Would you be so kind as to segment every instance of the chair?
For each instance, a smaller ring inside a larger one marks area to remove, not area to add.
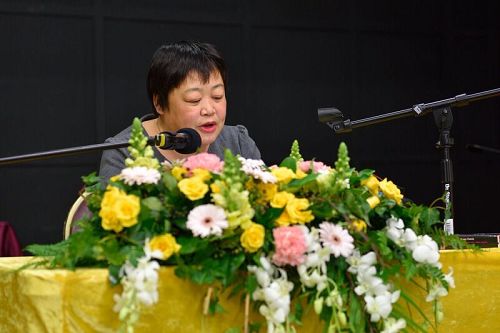
[[[69,211],[64,227],[64,232],[63,236],[65,240],[72,234],[79,230],[79,226],[74,224],[75,221],[77,221],[86,215],[91,216],[92,214],[88,208],[85,200],[89,193],[82,193],[76,200],[73,204]]]
[[[9,223],[4,221],[0,221],[0,257],[10,257],[23,256],[21,248],[13,228]]]

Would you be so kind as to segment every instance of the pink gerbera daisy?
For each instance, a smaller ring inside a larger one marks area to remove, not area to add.
[[[188,215],[188,219],[186,224],[187,228],[191,230],[194,236],[199,236],[203,238],[212,235],[221,236],[223,229],[227,228],[228,224],[225,213],[223,209],[215,205],[211,204],[207,204],[198,206],[191,210]]]
[[[337,225],[327,222],[322,222],[319,227],[320,239],[324,246],[330,250],[330,253],[337,257],[341,255],[344,257],[348,257],[352,254],[354,247],[353,242],[353,238],[348,232],[348,231]]]

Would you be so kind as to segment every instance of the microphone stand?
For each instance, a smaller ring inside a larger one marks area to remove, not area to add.
[[[130,145],[128,141],[126,142],[110,143],[106,143],[82,146],[49,151],[43,152],[20,155],[9,157],[0,158],[0,166],[7,165],[16,164],[20,163],[33,161],[38,160],[48,159],[54,157],[59,157],[75,155],[97,151],[126,147]],[[155,137],[148,138],[148,145],[155,145],[155,139]]]
[[[333,129],[335,133],[347,133],[356,128],[368,126],[389,121],[391,120],[413,116],[422,116],[427,114],[433,112],[436,124],[439,130],[439,139],[435,146],[443,152],[441,163],[445,205],[445,232],[449,234],[454,234],[453,215],[453,170],[450,152],[450,148],[453,147],[454,142],[450,135],[451,128],[453,120],[452,111],[452,107],[463,107],[473,102],[494,97],[500,96],[500,88],[490,90],[484,91],[468,95],[464,93],[451,98],[433,102],[417,104],[410,108],[357,120],[344,119],[342,112],[335,108],[322,108],[318,109],[318,114],[320,122],[324,123]]]

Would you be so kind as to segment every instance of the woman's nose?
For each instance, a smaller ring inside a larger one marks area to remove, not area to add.
[[[202,115],[210,116],[214,114],[215,113],[215,109],[213,105],[209,102],[211,101],[207,101],[200,107],[202,107],[201,112]]]

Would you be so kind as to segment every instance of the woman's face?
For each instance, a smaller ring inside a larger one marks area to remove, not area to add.
[[[178,88],[173,89],[168,96],[168,106],[165,110],[157,105],[157,110],[160,115],[159,119],[161,130],[176,131],[182,128],[193,128],[200,134],[202,141],[201,151],[206,151],[209,145],[214,142],[217,137],[220,133],[224,125],[226,114],[226,103],[225,90],[222,78],[218,71],[214,71],[211,75],[207,83],[203,83],[198,74],[194,72],[190,73]]]

